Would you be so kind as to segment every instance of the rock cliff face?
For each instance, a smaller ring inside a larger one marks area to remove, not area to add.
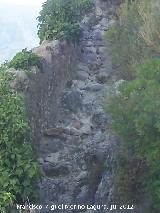
[[[113,168],[115,139],[109,128],[110,120],[110,116],[106,114],[103,108],[103,100],[107,86],[107,83],[112,74],[111,69],[108,64],[103,37],[104,32],[114,23],[108,17],[112,13],[113,5],[109,1],[99,0],[94,0],[94,10],[87,16],[83,20],[81,24],[82,32],[82,37],[77,45],[65,42],[54,41],[50,42],[43,42],[43,44],[32,51],[41,57],[41,68],[33,73],[30,77],[28,89],[26,95],[26,101],[29,119],[34,141],[38,155],[38,159],[42,174],[42,180],[40,184],[40,195],[41,203],[48,205],[57,204],[107,204],[111,203],[113,186],[112,179]],[[74,210],[65,210],[65,212],[78,212]],[[86,213],[97,212],[89,209]],[[51,212],[46,209],[42,212]],[[108,212],[106,209],[99,212]],[[58,210],[54,212],[62,212]]]

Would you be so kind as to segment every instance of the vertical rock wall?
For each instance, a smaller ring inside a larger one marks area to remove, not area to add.
[[[111,75],[111,68],[107,62],[107,56],[105,52],[105,48],[103,36],[104,32],[114,23],[109,18],[109,14],[112,12],[113,2],[102,0],[94,0],[95,7],[91,14],[85,17],[81,23],[82,35],[78,45],[68,44],[64,42],[52,41],[54,42],[45,42],[39,47],[32,50],[41,57],[41,69],[31,76],[29,88],[26,96],[28,113],[34,139],[37,148],[39,165],[43,176],[40,186],[40,195],[41,203],[49,205],[56,204],[109,204],[111,200],[113,187],[112,178],[112,169],[114,157],[114,148],[115,140],[109,128],[110,120],[110,116],[104,112],[103,105],[103,100],[107,86],[107,82]],[[65,212],[75,212],[77,211],[66,210]],[[42,212],[51,212],[46,209]],[[102,213],[108,210],[101,210]],[[56,212],[64,212],[60,210]],[[85,211],[88,213],[93,211]]]
[[[59,118],[61,113],[61,109],[60,96],[66,85],[74,76],[74,71],[76,66],[78,53],[78,48],[74,45],[66,42],[52,41],[53,42],[44,41],[42,45],[38,47],[33,49],[33,52],[37,54],[40,58],[40,64],[39,68],[34,68],[30,77],[28,88],[26,94],[26,102],[29,120],[32,132],[34,143],[36,146],[39,155],[41,156],[41,144],[43,144],[43,138],[44,130],[55,125]]]

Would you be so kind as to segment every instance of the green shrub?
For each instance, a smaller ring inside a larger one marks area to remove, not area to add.
[[[36,192],[38,176],[38,171],[36,162],[32,146],[30,137],[29,130],[25,117],[25,113],[22,96],[17,92],[10,88],[10,83],[14,78],[9,74],[1,67],[0,72],[0,136],[0,193],[0,212],[11,212],[15,203],[20,203],[24,201],[27,197],[32,200],[36,198]]]
[[[139,32],[140,37],[144,40],[145,44],[149,47],[150,51],[152,51],[159,55],[160,51],[160,4],[159,0],[143,0],[143,6],[139,8],[139,16],[142,18],[143,22]]]
[[[32,52],[27,50],[28,49],[23,49],[22,52],[18,52],[9,63],[8,61],[8,67],[12,67],[16,69],[18,69],[29,70],[31,66],[35,66],[39,64],[38,56],[37,56],[33,53]]]
[[[152,1],[146,0],[139,1],[137,0],[133,1],[128,7],[128,1],[126,0],[120,7],[117,12],[118,21],[116,23],[112,28],[107,31],[106,36],[107,41],[111,44],[107,50],[109,52],[110,58],[111,63],[114,69],[117,70],[117,74],[126,79],[131,79],[135,77],[134,68],[144,60],[148,58],[152,58],[153,57],[158,56],[160,48],[160,27],[159,29],[160,23],[160,5],[158,1],[150,0]],[[157,5],[158,2],[159,8]]]
[[[89,0],[47,0],[43,5],[41,10],[40,15],[38,18],[39,24],[38,36],[39,36],[41,42],[46,39],[48,40],[57,39],[77,39],[80,33],[79,23],[85,14],[90,11],[92,5]]]
[[[116,180],[116,184],[118,188],[116,192],[123,201],[128,199],[133,202],[137,201],[137,198],[140,199],[140,194],[144,193],[146,198],[150,204],[150,208],[148,212],[158,213],[160,206],[160,59],[152,59],[147,61],[135,70],[135,79],[129,82],[123,83],[119,88],[120,93],[115,97],[111,101],[108,108],[112,115],[113,121],[113,126],[119,137],[118,152],[119,159],[118,160],[117,170],[115,178]]]

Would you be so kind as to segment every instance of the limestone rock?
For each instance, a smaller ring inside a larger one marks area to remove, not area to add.
[[[82,104],[82,96],[80,92],[78,91],[70,91],[72,92],[67,92],[63,95],[62,102],[64,107],[69,110],[73,112],[73,113],[77,113],[80,108],[81,110]]]
[[[99,7],[97,7],[96,10],[96,15],[98,16],[102,16],[103,14],[103,12],[101,8]]]
[[[106,83],[109,79],[110,75],[110,73],[102,72],[100,72],[100,73],[96,75],[97,82],[101,84],[102,84]]]
[[[93,121],[94,125],[100,128],[106,128],[108,122],[108,118],[106,114],[103,112],[98,112],[94,114],[92,118],[92,123]]]
[[[32,66],[31,68],[31,72],[32,74],[36,74],[40,72],[40,69],[36,66]]]
[[[79,89],[81,89],[85,87],[86,83],[85,84],[84,80],[73,80],[72,83],[72,88]]]
[[[78,65],[78,69],[85,72],[89,72],[89,69],[87,65],[86,67],[86,64],[81,63]]]
[[[77,178],[76,178],[79,184],[80,183],[83,181],[83,182],[86,181],[88,173],[85,171],[81,171]]]
[[[60,153],[58,152],[56,153],[51,153],[46,157],[44,161],[47,162],[48,162],[55,165],[57,164],[59,156],[60,156]]]
[[[85,87],[82,89],[85,90],[93,92],[96,92],[104,88],[103,87],[101,84],[95,83],[90,83]]]
[[[68,165],[63,163],[56,166],[53,166],[53,165],[49,163],[45,163],[44,165],[43,163],[43,169],[47,176],[49,177],[53,177],[62,176],[60,175],[64,176],[68,174],[69,173],[69,169]]]
[[[80,28],[83,30],[87,30],[91,28],[91,26],[95,24],[97,22],[97,18],[92,12],[89,16],[85,16],[81,22],[80,24]]]
[[[105,43],[103,37],[104,33],[112,23],[109,19],[108,15],[112,10],[110,4],[114,1],[106,0],[93,0],[94,7],[90,14],[85,17],[80,25],[82,32],[78,43],[74,43],[63,41],[46,41],[39,47],[33,51],[42,58],[42,72],[34,72],[33,78],[30,85],[29,95],[31,106],[29,109],[30,120],[33,131],[34,140],[38,150],[39,164],[43,174],[42,180],[40,184],[40,197],[42,202],[47,205],[64,203],[65,204],[96,204],[102,203],[108,205],[111,201],[113,184],[112,180],[113,170],[112,165],[113,165],[115,149],[114,150],[115,139],[109,129],[110,117],[105,112],[102,106],[102,99],[106,94],[106,90],[109,94],[113,89],[109,90],[110,87],[107,82],[111,74],[105,48]],[[67,208],[66,213],[72,213],[77,211],[71,211]],[[97,212],[92,210],[84,213],[95,212]],[[41,213],[48,213],[46,209]],[[58,211],[62,213],[65,211]],[[107,213],[103,211],[100,213]]]
[[[88,79],[89,78],[89,74],[87,72],[83,71],[78,71],[77,74],[77,79],[84,81]]]
[[[61,127],[54,127],[56,128],[51,128],[47,129],[44,131],[44,135],[48,136],[52,136],[57,137],[63,134],[64,133],[64,129]]]
[[[78,130],[74,129],[75,128],[71,128],[65,127],[67,128],[63,127],[54,127],[52,128],[47,129],[44,131],[44,135],[48,136],[57,137],[61,137],[63,135],[79,135],[79,134]]]
[[[87,203],[86,202],[88,199],[88,187],[86,186],[82,186],[80,189],[80,191],[75,200],[75,203],[80,204],[82,205],[83,203],[83,205]]]
[[[21,70],[17,70],[13,68],[11,68],[6,71],[15,77],[15,80],[11,81],[10,84],[11,88],[15,90],[22,91],[26,91],[28,89],[29,83],[29,79],[26,72],[28,71]]]

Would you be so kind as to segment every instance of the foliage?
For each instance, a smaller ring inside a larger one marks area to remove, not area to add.
[[[156,56],[159,52],[160,48],[159,42],[160,36],[160,12],[159,14],[160,6],[157,1],[144,0],[140,1],[136,0],[129,5],[128,6],[128,1],[125,1],[120,7],[117,12],[118,21],[116,23],[106,34],[106,38],[111,44],[108,49],[110,56],[111,63],[114,69],[118,70],[118,74],[122,77],[126,79],[132,79],[135,75],[134,71],[135,66],[143,61],[149,57],[151,58]]]
[[[8,67],[14,67],[12,68],[18,69],[29,70],[31,66],[35,66],[39,64],[38,56],[37,56],[33,53],[32,52],[27,50],[28,49],[23,49],[22,52],[18,52],[8,64]]]
[[[13,79],[13,77],[5,71],[4,67],[1,67],[0,70],[0,129],[0,175],[0,212],[10,212],[12,204],[22,202],[28,197],[33,200],[36,196],[36,185],[38,174],[37,166],[30,138],[28,125],[25,119],[25,112],[24,108],[22,95],[15,91],[10,88],[10,83]]]
[[[80,32],[80,30],[79,23],[85,14],[90,10],[92,5],[89,0],[47,0],[43,5],[41,10],[40,15],[38,18],[39,24],[38,36],[39,36],[41,42],[46,39],[48,40],[57,39],[75,39],[79,36]]]
[[[119,92],[112,97],[110,102],[108,108],[112,115],[113,121],[113,127],[118,136],[119,140],[117,147],[117,151],[118,157],[114,179],[116,187],[115,188],[115,196],[119,202],[132,202],[137,203],[142,200],[149,205],[142,212],[154,213],[158,213],[160,206],[160,125],[160,103],[159,99],[160,89],[160,62],[159,58],[160,50],[160,5],[159,0],[144,0],[140,1],[136,0],[130,2],[126,0],[120,7],[117,12],[117,22],[106,34],[106,38],[110,44],[108,50],[110,57],[112,66],[120,77],[127,80],[119,88]]]
[[[160,204],[160,128],[160,59],[150,59],[140,66],[139,65],[135,71],[136,75],[134,80],[122,84],[119,88],[120,92],[115,99],[115,96],[110,103],[109,108],[113,118],[113,126],[119,137],[118,152],[119,158],[117,167],[118,167],[116,176],[117,186],[119,185],[118,189],[120,193],[121,199],[124,199],[124,193],[127,198],[132,200],[132,202],[136,200],[137,193],[141,192],[141,193],[145,192],[146,197],[150,200],[151,208],[148,212],[159,212]]]
[[[140,29],[139,33],[141,37],[149,48],[153,51],[159,54],[160,52],[160,46],[159,42],[160,38],[160,5],[159,0],[149,1],[149,2],[147,0],[143,1],[143,7],[140,7],[139,10],[139,16],[142,18],[143,24]]]

